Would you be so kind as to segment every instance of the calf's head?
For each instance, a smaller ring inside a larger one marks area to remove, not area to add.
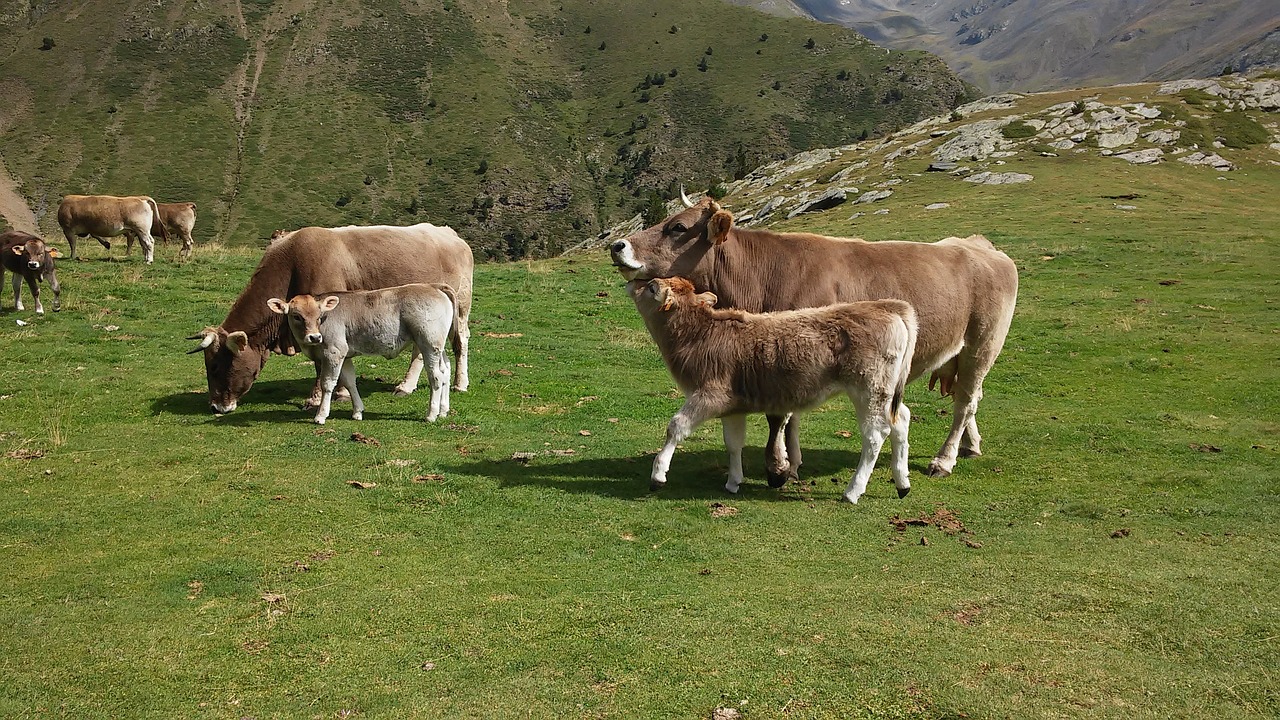
[[[186,338],[202,341],[187,354],[203,351],[208,385],[209,402],[212,410],[218,413],[227,413],[236,409],[239,398],[248,392],[265,363],[269,353],[268,349],[251,346],[246,333],[242,331],[228,332],[220,326],[206,328],[198,334]]]
[[[693,284],[683,277],[654,279],[647,281],[633,280],[628,283],[627,288],[642,317],[649,319],[656,319],[664,313],[701,306],[714,307],[718,297],[712,292],[696,293]]]
[[[291,331],[298,342],[305,346],[317,346],[324,342],[322,327],[327,314],[339,304],[339,297],[330,295],[322,299],[306,294],[295,296],[287,302],[277,298],[270,298],[267,303],[272,312],[285,316]]]
[[[708,196],[694,204],[682,191],[681,196],[686,207],[657,224],[611,244],[610,253],[613,264],[628,281],[674,276],[696,277],[705,272],[711,261],[711,249],[728,241],[733,222],[733,215]]]
[[[50,258],[60,257],[58,250],[48,246],[40,239],[33,236],[24,243],[12,245],[12,253],[25,258],[27,268],[31,270],[44,270],[47,262],[51,263]]]

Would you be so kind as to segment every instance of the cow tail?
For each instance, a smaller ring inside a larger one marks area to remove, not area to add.
[[[159,224],[162,240],[165,245],[168,245],[170,238],[166,227],[160,215],[156,201],[150,197],[146,197],[146,200],[150,206],[154,215],[155,221],[153,225]]]
[[[916,344],[918,327],[916,314],[913,307],[903,302],[903,311],[899,316],[906,334],[906,342],[903,354],[899,364],[897,380],[890,407],[890,422],[896,424],[910,374]]]
[[[461,322],[461,313],[455,290],[448,284],[439,283],[434,286],[445,294],[452,306],[452,317],[449,334],[450,344],[454,351],[456,357],[461,357],[461,341],[459,333],[459,329]]]

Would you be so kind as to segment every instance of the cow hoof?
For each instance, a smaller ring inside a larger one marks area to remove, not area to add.
[[[666,482],[664,481],[660,482],[651,480],[650,485],[650,490],[655,492],[661,490],[665,486]]]
[[[951,474],[950,470],[945,468],[940,464],[935,461],[928,468],[926,475],[933,478],[943,478],[947,477]]]
[[[405,397],[411,394],[409,391],[404,390],[400,387],[396,387],[393,392],[393,397]]]
[[[849,502],[856,505],[861,497],[861,493],[855,494],[850,493],[846,493],[842,496]]]
[[[352,418],[352,420],[356,420],[358,421],[363,419],[362,417],[362,413],[353,413]]]
[[[897,491],[899,499],[905,498],[910,492],[910,487],[905,488],[898,488]]]
[[[966,447],[960,447],[958,451],[958,457],[968,458],[979,457],[983,454],[978,450]]]
[[[326,418],[324,418],[318,417],[314,419],[315,424],[322,425],[326,424]]]

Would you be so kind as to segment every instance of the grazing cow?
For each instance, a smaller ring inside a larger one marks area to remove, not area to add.
[[[734,227],[732,214],[708,197],[694,204],[681,193],[687,208],[651,227],[611,244],[612,261],[627,281],[683,275],[699,289],[715,292],[722,307],[761,312],[822,306],[840,302],[897,298],[911,303],[919,316],[919,336],[909,378],[930,375],[954,395],[953,423],[947,439],[928,467],[929,476],[944,477],[953,470],[958,454],[980,455],[980,437],[975,417],[984,379],[1001,350],[1013,316],[1018,284],[1017,269],[1012,260],[980,235],[923,243],[895,241],[877,242]],[[798,474],[800,455],[796,422],[787,423],[785,453],[775,449],[780,418],[770,415],[771,434],[765,462],[785,457],[788,462],[768,467],[770,486],[778,487]]]
[[[911,412],[901,403],[916,339],[916,314],[909,304],[900,300],[863,301],[802,310],[757,314],[714,308],[716,296],[711,293],[695,294],[693,285],[682,277],[629,282],[628,288],[673,377],[687,398],[668,426],[665,445],[654,461],[650,488],[662,488],[675,446],[709,418],[722,417],[724,439],[729,458],[728,492],[737,493],[743,478],[741,452],[745,439],[745,414],[759,412],[781,415],[812,409],[842,391],[854,402],[862,437],[861,458],[843,497],[855,504],[864,492],[885,438],[892,435],[892,475],[900,498],[908,494],[907,439]]]
[[[14,274],[12,282],[16,310],[25,310],[20,296],[22,280],[25,278],[32,293],[37,314],[45,314],[40,297],[39,280],[46,280],[54,294],[53,308],[55,312],[60,311],[60,287],[56,274],[54,258],[61,256],[56,249],[47,246],[41,238],[21,231],[10,230],[0,234],[0,284],[5,268]]]
[[[426,420],[432,422],[449,411],[449,364],[444,344],[455,335],[460,322],[454,291],[448,285],[409,284],[386,289],[328,294],[320,298],[309,294],[297,295],[287,302],[279,298],[270,298],[266,303],[272,312],[286,316],[292,335],[305,354],[317,364],[321,388],[321,403],[314,422],[324,424],[330,412],[331,396],[339,381],[350,392],[354,420],[361,420],[364,406],[356,387],[356,375],[351,358],[358,355],[380,355],[387,358],[397,357],[407,344],[412,343],[430,373],[431,398]]]
[[[406,227],[376,226],[310,227],[297,230],[267,247],[247,286],[239,295],[221,325],[207,328],[192,338],[202,341],[192,352],[204,351],[210,405],[215,413],[231,412],[254,382],[272,351],[290,354],[297,351],[290,331],[281,329],[281,317],[267,308],[266,299],[388,287],[417,282],[447,284],[455,290],[460,320],[453,340],[455,390],[466,391],[468,383],[469,314],[471,307],[474,258],[470,248],[451,228],[424,223]],[[422,369],[422,358],[417,353],[396,393],[409,394],[416,388]],[[307,404],[314,407],[321,402],[319,381]]]
[[[58,209],[58,222],[69,244],[71,257],[80,259],[76,249],[76,237],[94,236],[107,250],[112,246],[106,238],[127,235],[131,243],[134,238],[141,242],[146,264],[152,264],[154,255],[154,244],[151,232],[159,212],[156,202],[148,196],[119,197],[102,195],[68,195],[63,197]],[[160,226],[162,240],[167,242],[169,238],[162,222]]]
[[[192,202],[182,202],[178,203],[157,203],[158,216],[153,221],[150,234],[166,237],[171,234],[179,237],[182,241],[182,246],[180,252],[181,259],[189,259],[193,249],[194,242],[191,233],[196,221],[196,204]],[[131,254],[133,242],[133,236],[127,236],[127,246],[126,255]]]

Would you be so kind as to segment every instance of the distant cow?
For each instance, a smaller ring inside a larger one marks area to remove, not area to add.
[[[270,311],[285,316],[293,336],[306,355],[316,363],[322,392],[316,423],[324,424],[329,415],[332,394],[339,381],[350,392],[354,420],[361,420],[364,406],[356,387],[356,375],[351,358],[360,355],[380,355],[387,358],[397,357],[408,343],[415,346],[430,374],[431,398],[426,420],[432,422],[449,411],[449,365],[445,346],[460,324],[454,291],[447,285],[410,284],[386,289],[327,294],[320,298],[307,294],[295,296],[287,302],[279,298],[266,300]]]
[[[908,493],[907,445],[910,411],[901,403],[916,339],[916,312],[902,300],[865,301],[803,310],[759,314],[713,309],[717,297],[711,293],[695,294],[693,284],[680,277],[628,283],[629,290],[674,379],[687,398],[668,426],[665,444],[652,466],[651,489],[662,488],[675,447],[707,419],[721,417],[729,464],[727,491],[737,493],[743,478],[741,458],[747,413],[789,414],[812,409],[839,392],[846,393],[855,406],[862,439],[860,461],[843,497],[855,504],[864,492],[885,438],[892,436],[892,476],[900,498]]]
[[[684,197],[687,208],[610,246],[612,261],[627,281],[683,275],[698,289],[716,293],[720,306],[758,312],[816,307],[841,302],[895,298],[911,302],[919,316],[919,336],[910,374],[912,380],[925,376],[942,381],[944,390],[954,392],[953,424],[949,435],[929,466],[930,476],[946,476],[953,470],[958,454],[980,455],[980,439],[976,419],[984,379],[1002,349],[1012,319],[1018,288],[1017,268],[1011,259],[980,235],[928,243],[894,241],[878,242],[734,227],[732,214],[708,197],[695,204]],[[770,482],[776,488],[795,476],[801,459],[795,421],[788,423],[786,439],[789,468],[770,469]],[[775,456],[776,430],[779,418],[771,416],[770,456]]]
[[[46,246],[41,238],[24,232],[11,230],[0,234],[0,283],[2,283],[3,269],[13,273],[12,283],[16,310],[25,310],[20,296],[22,280],[25,278],[32,293],[37,314],[45,314],[40,297],[39,280],[47,281],[54,294],[53,308],[55,312],[60,310],[60,287],[56,274],[54,258],[61,256],[55,248]]]
[[[182,202],[178,203],[157,203],[158,217],[152,220],[151,235],[164,237],[171,235],[177,235],[183,241],[179,256],[183,259],[189,259],[192,252],[194,242],[191,234],[196,221],[196,204],[192,202]],[[132,254],[133,236],[127,236],[127,247],[126,254]]]
[[[468,385],[468,320],[471,307],[474,260],[470,247],[451,228],[423,223],[406,227],[376,226],[352,226],[336,228],[307,227],[290,233],[267,246],[250,280],[218,327],[208,327],[192,338],[201,342],[192,352],[203,350],[211,409],[219,413],[231,412],[253,384],[272,351],[290,354],[297,349],[291,334],[265,303],[268,298],[384,288],[411,283],[444,283],[455,289],[460,320],[454,342],[454,389],[465,392]],[[397,392],[405,395],[415,390],[422,368],[422,359],[416,356]],[[316,406],[321,402],[319,381],[307,405]]]
[[[112,246],[106,238],[125,235],[138,240],[142,245],[146,264],[152,264],[154,255],[154,244],[151,231],[160,212],[155,201],[147,196],[118,197],[103,195],[68,195],[63,197],[58,209],[58,222],[70,247],[70,253],[73,258],[79,259],[76,249],[77,237],[93,236],[108,250]],[[162,238],[167,242],[168,235],[162,222],[160,228]]]

